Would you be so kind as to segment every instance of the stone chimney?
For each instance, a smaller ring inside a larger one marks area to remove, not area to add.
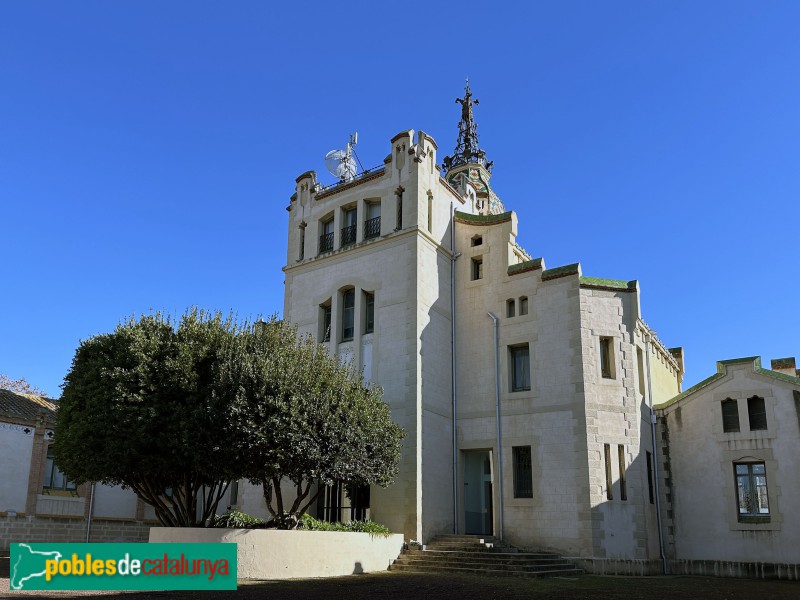
[[[795,357],[790,357],[771,360],[771,370],[784,374],[792,376],[798,376],[798,371],[796,367],[796,362]]]

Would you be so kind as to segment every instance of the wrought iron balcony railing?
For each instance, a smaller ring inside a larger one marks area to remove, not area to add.
[[[382,217],[378,216],[371,219],[366,220],[364,224],[364,239],[368,239],[380,236],[381,226],[381,218]]]
[[[324,234],[320,236],[319,251],[321,253],[330,251],[333,249],[334,239],[334,232],[329,232],[331,233]]]
[[[356,225],[354,224],[349,226],[343,227],[341,231],[341,244],[343,247],[352,244],[356,243]]]

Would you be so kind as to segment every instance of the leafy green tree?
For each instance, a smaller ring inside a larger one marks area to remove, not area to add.
[[[391,420],[389,407],[381,401],[381,389],[364,384],[361,374],[330,356],[325,348],[305,336],[298,341],[296,328],[272,319],[238,335],[238,343],[230,348],[221,374],[224,388],[238,387],[232,404],[234,421],[242,451],[245,476],[253,483],[261,484],[268,509],[278,527],[288,529],[297,527],[298,520],[319,494],[320,487],[312,494],[313,484],[329,485],[338,480],[352,484],[388,486],[397,474],[403,430]],[[281,487],[284,478],[294,486],[294,499],[284,499]]]
[[[220,357],[230,355],[229,349],[236,344],[239,329],[233,318],[190,308],[175,325],[162,314],[145,315],[122,322],[113,333],[95,336],[80,343],[64,383],[58,411],[54,449],[57,463],[68,478],[78,483],[93,481],[129,487],[145,501],[154,506],[159,521],[166,526],[202,526],[212,517],[230,481],[242,477],[236,432],[231,426],[230,391],[219,387]]]

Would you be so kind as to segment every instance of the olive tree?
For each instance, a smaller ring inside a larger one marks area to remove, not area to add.
[[[380,388],[365,384],[361,374],[328,354],[328,350],[307,337],[298,338],[296,328],[271,318],[238,335],[238,343],[230,348],[223,369],[224,387],[237,388],[232,404],[234,421],[242,453],[244,474],[251,482],[262,486],[268,510],[279,528],[290,529],[297,526],[298,519],[314,501],[322,486],[338,480],[352,484],[387,486],[397,474],[403,430],[391,420],[389,407],[382,401]],[[294,487],[293,498],[284,499],[281,484],[285,480]]]
[[[57,414],[54,448],[57,463],[68,478],[78,483],[89,481],[128,487],[153,507],[160,522],[167,526],[201,526],[213,515],[230,481],[241,477],[237,432],[231,427],[230,392],[219,385],[220,360],[236,342],[239,328],[232,318],[191,308],[174,324],[170,318],[158,313],[129,319],[117,326],[114,332],[95,336],[81,342],[65,380]]]

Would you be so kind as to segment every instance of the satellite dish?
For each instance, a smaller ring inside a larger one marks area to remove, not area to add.
[[[357,165],[356,161],[358,158],[353,147],[357,144],[357,132],[350,135],[350,141],[348,142],[345,150],[333,150],[327,153],[325,157],[325,164],[328,171],[333,175],[342,181],[351,181],[357,174]]]

